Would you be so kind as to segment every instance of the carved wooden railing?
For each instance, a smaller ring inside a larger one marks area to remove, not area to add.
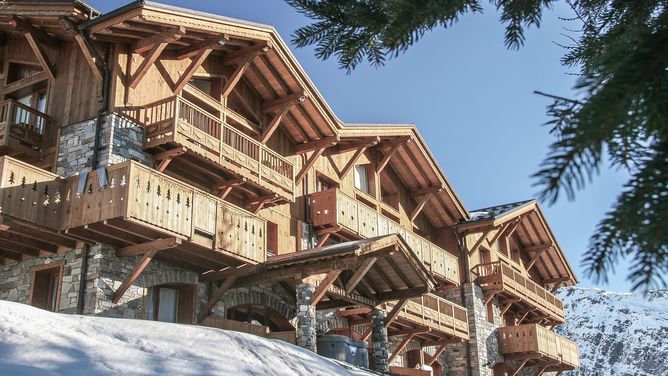
[[[226,166],[234,164],[241,174],[261,184],[267,182],[282,189],[282,195],[291,197],[294,191],[294,165],[285,158],[268,147],[224,122],[180,96],[175,96],[144,106],[125,109],[124,113],[145,125],[145,147],[150,148],[170,142],[182,144],[214,161]]]
[[[576,343],[561,336],[537,324],[525,324],[527,325],[511,326],[499,328],[499,342],[500,350],[503,355],[515,355],[531,357],[539,355],[561,363],[554,368],[557,369],[567,369],[578,368],[580,365],[579,355]]]
[[[563,302],[553,294],[548,291],[527,277],[516,271],[511,266],[499,261],[491,263],[478,265],[473,268],[473,272],[478,282],[484,283],[489,288],[507,291],[512,293],[547,313],[559,321],[563,322],[564,316]]]
[[[402,308],[397,316],[420,325],[464,339],[469,339],[469,334],[468,317],[466,309],[433,294],[425,294],[423,296],[409,300]],[[385,310],[390,311],[396,304],[396,302],[384,303]]]
[[[12,99],[0,103],[0,146],[11,147],[10,143],[15,142],[16,147],[34,151],[38,151],[42,149],[43,145],[43,136],[46,130],[48,119],[47,115],[29,106],[20,103]]]
[[[403,227],[391,219],[337,189],[323,191],[311,194],[311,216],[314,226],[339,225],[359,236],[367,238],[396,233],[401,235],[417,256],[434,275],[454,284],[460,284],[458,258],[424,238]]]

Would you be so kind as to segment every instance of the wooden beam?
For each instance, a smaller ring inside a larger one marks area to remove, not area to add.
[[[132,51],[135,53],[141,54],[148,51],[152,49],[159,44],[165,43],[167,44],[178,40],[187,32],[184,26],[178,26],[180,27],[171,28],[160,33],[144,39],[141,39],[133,43],[131,47]]]
[[[221,97],[227,97],[232,91],[236,85],[240,80],[246,71],[250,66],[257,55],[261,53],[261,51],[256,49],[250,49],[250,51],[244,51],[244,54],[239,57],[239,63],[236,68],[234,72],[228,77],[222,90]],[[226,61],[229,65],[237,58],[233,57],[229,57],[230,61]]]
[[[182,147],[178,147],[164,151],[154,156],[154,160],[158,161],[183,155],[184,154],[189,150],[185,147],[181,146]]]
[[[522,317],[521,317],[517,323],[517,325],[520,325],[529,314],[532,311],[528,311],[524,313]]]
[[[559,278],[555,278],[545,279],[541,282],[545,285],[556,283],[565,282],[569,281],[572,279],[569,277],[557,277]]]
[[[371,308],[367,307],[359,307],[355,308],[345,309],[339,311],[336,313],[338,317],[356,316],[365,315],[371,313]]]
[[[112,297],[112,303],[117,304],[120,299],[127,290],[136,280],[143,271],[150,263],[158,251],[154,250],[148,252],[144,254],[133,270],[130,274],[122,283],[119,287],[114,293]]]
[[[281,111],[273,117],[271,121],[264,130],[262,134],[259,139],[262,144],[266,144],[273,134],[278,127],[283,118],[290,110],[295,103],[296,102],[287,102]]]
[[[510,376],[515,376],[519,375],[520,372],[523,367],[525,366],[529,359],[524,359],[518,366],[514,371],[513,370]]]
[[[340,269],[336,269],[328,272],[324,278],[316,288],[312,296],[311,301],[311,305],[315,307],[317,304],[325,295],[330,286],[334,283],[341,273],[343,271]]]
[[[319,248],[323,246],[327,241],[330,237],[332,233],[330,232],[324,234],[320,237],[316,246],[316,248]]]
[[[430,193],[423,196],[419,200],[417,205],[413,210],[410,215],[410,221],[412,224],[423,209],[428,201],[432,198],[433,194],[434,193]]]
[[[298,185],[311,167],[314,165],[317,160],[323,153],[325,149],[324,147],[321,148],[313,152],[313,154],[308,158],[306,162],[302,167],[298,174],[296,176],[295,181],[295,185]]]
[[[368,272],[378,259],[375,257],[371,257],[364,261],[364,262],[354,273],[345,285],[344,287],[346,294],[350,293],[356,288],[359,283]]]
[[[352,168],[358,160],[364,153],[368,147],[369,146],[360,146],[344,167],[340,172],[339,177],[341,179],[347,175],[347,174]]]
[[[509,222],[504,225],[503,225],[502,229],[497,232],[492,238],[489,242],[490,245],[495,243],[501,236],[508,236],[514,232],[514,231],[519,224],[521,220],[521,216],[510,222]]]
[[[32,50],[43,69],[51,80],[54,80],[56,75],[55,73],[55,69],[48,59],[48,57],[40,44],[37,39],[34,35],[30,33],[26,33],[25,36]]]
[[[133,256],[148,253],[146,252],[151,252],[169,249],[179,246],[182,242],[180,238],[172,237],[167,238],[159,239],[153,241],[132,245],[117,249],[116,256],[119,257]]]
[[[376,167],[376,171],[379,175],[389,163],[390,160],[394,154],[405,142],[400,142],[402,143],[397,143],[392,146],[388,153],[383,156],[383,158]]]
[[[34,26],[26,20],[22,18],[14,16],[11,16],[8,22],[10,26],[11,26],[15,29],[23,31],[26,34],[30,34],[40,42],[47,45],[57,47],[59,44],[59,40],[52,36],[48,34],[44,31]]]
[[[220,300],[223,296],[234,284],[238,277],[236,276],[227,277],[211,296],[209,300],[200,312],[197,318],[197,322],[200,323],[208,316],[211,310]]]
[[[548,365],[546,365],[539,369],[538,370],[535,375],[536,376],[542,376],[545,371],[548,367]]]
[[[388,363],[392,363],[392,361],[397,357],[395,356],[399,355],[413,338],[416,334],[417,333],[411,333],[406,336],[400,343],[397,347],[389,357],[388,359]]]
[[[243,48],[235,52],[232,52],[224,56],[226,65],[239,64],[247,59],[249,55],[255,55],[268,52],[272,47],[270,41],[263,41],[256,44],[250,46],[246,48]]]
[[[74,38],[84,56],[84,59],[88,65],[95,78],[99,82],[103,81],[102,75],[100,67],[99,68],[98,63],[91,52],[88,46],[85,42],[83,37],[79,34],[75,34]]]
[[[137,87],[139,83],[146,74],[150,68],[160,56],[161,54],[168,44],[164,42],[155,45],[144,57],[144,59],[135,73],[130,80],[129,87],[133,89]]]
[[[304,90],[297,92],[263,104],[262,111],[266,113],[273,112],[282,109],[287,103],[296,104],[304,102],[308,96],[308,95]]]
[[[367,341],[371,335],[372,333],[372,328],[369,328],[360,338],[360,340],[365,341]]]
[[[175,84],[173,92],[176,94],[180,93],[183,88],[189,81],[197,70],[203,63],[209,55],[213,50],[212,48],[207,48],[201,50],[192,60],[190,64],[182,74]]]
[[[181,60],[193,57],[198,55],[202,50],[209,49],[213,49],[221,47],[228,42],[229,37],[226,33],[221,36],[216,36],[208,39],[202,42],[184,48],[176,52],[176,59]]]
[[[329,137],[324,137],[318,140],[313,141],[300,144],[295,146],[295,154],[303,154],[312,151],[320,149],[327,148],[331,147],[337,144],[340,140],[339,136],[327,136]]]
[[[331,284],[326,292],[331,296],[339,300],[347,302],[352,303],[352,305],[359,305],[371,307],[375,307],[378,303],[375,299],[367,297],[357,293],[345,293],[344,289],[336,285]]]
[[[443,190],[443,186],[428,186],[430,187],[426,187],[417,189],[410,191],[410,195],[414,197],[429,194],[437,193]]]
[[[436,351],[434,354],[429,357],[425,359],[425,365],[430,366],[432,365],[445,350],[448,344],[446,343],[447,344],[442,344]]]
[[[385,328],[389,327],[389,326],[398,316],[401,310],[409,300],[408,298],[404,298],[399,300],[392,309],[387,315],[384,324]]]
[[[544,252],[545,252],[550,249],[552,245],[550,243],[550,245],[539,250],[536,253],[529,262],[526,267],[526,271],[529,271],[535,264]]]
[[[489,228],[489,229],[485,231],[482,235],[476,242],[472,248],[468,251],[468,255],[471,256],[483,243],[483,242],[487,240],[487,236],[488,236],[490,232],[494,230],[494,228]]]
[[[409,279],[391,257],[386,257],[385,260],[393,271],[398,275],[401,280],[409,289],[414,287],[414,286],[410,281]]]
[[[367,147],[367,148],[375,146],[380,142],[380,136],[375,136],[373,137],[368,137],[360,141],[355,142],[346,144],[339,144],[335,152],[339,154],[347,152],[358,149],[362,147]]]

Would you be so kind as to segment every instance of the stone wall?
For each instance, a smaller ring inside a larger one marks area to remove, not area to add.
[[[123,162],[129,159],[134,160],[146,165],[151,165],[151,156],[143,151],[144,132],[142,127],[127,118],[115,113],[111,113],[103,117],[103,123],[101,129],[101,135],[98,158],[100,167]],[[61,128],[60,143],[57,165],[57,173],[62,176],[69,176],[76,175],[83,171],[89,171],[91,167],[91,160],[93,156],[93,148],[95,140],[96,117],[79,123],[69,125]]]
[[[4,265],[0,265],[0,300],[5,300],[27,304],[29,304],[33,273],[32,269],[41,265],[64,261],[61,288],[61,293],[59,307],[59,312],[72,314],[77,313],[78,300],[80,285],[82,253],[82,249],[75,249],[62,254],[57,254],[47,257],[35,258],[14,264]]]
[[[499,351],[497,329],[500,325],[500,315],[498,301],[495,297],[492,301],[494,324],[487,321],[487,308],[484,303],[485,299],[482,289],[476,283],[465,283],[462,287],[464,291],[464,300],[468,313],[470,336],[469,345],[471,373],[472,376],[492,376],[494,365],[504,360]]]
[[[89,260],[85,307],[84,313],[90,315],[123,318],[144,319],[144,297],[147,292],[147,288],[162,284],[198,284],[198,274],[156,260],[152,261],[140,275],[133,285],[128,288],[117,304],[112,303],[112,295],[134,268],[142,256],[126,257],[116,257],[114,248],[98,244],[90,248],[88,259]],[[199,307],[205,303],[200,302],[196,305]]]

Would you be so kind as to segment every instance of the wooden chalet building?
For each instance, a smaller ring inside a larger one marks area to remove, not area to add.
[[[432,366],[434,375],[504,375],[556,373],[578,367],[578,353],[574,343],[552,332],[553,327],[564,322],[563,303],[553,295],[555,288],[578,282],[535,200],[468,212],[417,130],[413,125],[344,124],[337,118],[273,27],[140,0],[103,15],[80,0],[10,1],[0,4],[0,297],[58,312],[209,325],[283,339],[316,351],[316,334],[333,333],[368,341],[372,369],[406,375],[427,375],[419,366]]]

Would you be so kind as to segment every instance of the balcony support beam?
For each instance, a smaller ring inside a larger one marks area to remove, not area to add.
[[[295,185],[298,185],[311,167],[313,166],[319,157],[324,153],[325,147],[321,147],[321,148],[316,150],[306,161],[299,172],[296,176],[295,181]]]
[[[519,375],[519,374],[522,369],[531,358],[527,359],[524,359],[518,366],[515,370],[509,370],[511,371],[510,376],[515,376]]]
[[[280,112],[275,115],[265,129],[259,139],[262,144],[266,144],[268,140],[269,140],[276,130],[284,117],[296,103],[291,101],[284,104]]]
[[[173,92],[176,94],[180,93],[183,88],[189,81],[197,70],[203,63],[207,58],[213,50],[213,48],[202,48],[193,58],[190,64],[185,70],[177,81],[174,86]]]
[[[112,297],[112,303],[117,304],[126,291],[131,286],[150,263],[153,259],[157,252],[157,250],[152,250],[144,254],[131,273],[126,278],[119,287],[114,293]]]
[[[446,348],[449,343],[447,343],[440,345],[440,346],[433,355],[425,359],[425,365],[430,366],[435,362],[436,362],[439,356],[444,352]]]
[[[76,26],[66,17],[62,17],[58,19],[63,23],[67,23],[71,29],[74,34],[74,38],[84,56],[85,60],[89,66],[95,78],[98,82],[102,81],[102,69],[101,65],[94,57],[92,52],[87,44],[86,45],[84,38],[75,30],[78,30]]]
[[[251,65],[256,56],[262,52],[261,50],[257,49],[252,49],[249,51],[244,51],[243,54],[238,57],[234,56],[230,56],[227,62],[229,64],[239,63],[238,64],[234,72],[228,77],[222,91],[221,97],[226,98],[232,92],[236,85],[241,79],[246,71]]]
[[[483,242],[487,240],[487,236],[495,229],[493,228],[489,228],[491,229],[487,229],[468,252],[468,255],[471,256],[474,252],[478,250],[478,249],[483,243]]]
[[[46,53],[36,37],[32,33],[28,32],[29,33],[24,34],[32,50],[43,69],[47,74],[50,80],[54,80],[56,75],[55,69],[53,65],[50,61]]]
[[[375,263],[378,259],[375,257],[371,257],[362,263],[362,264],[354,273],[351,277],[346,283],[344,287],[346,294],[350,294],[357,286],[364,277]]]
[[[218,197],[224,200],[231,192],[235,187],[242,185],[247,182],[247,178],[241,177],[219,183],[213,186],[212,189],[217,192]]]
[[[402,340],[393,353],[389,356],[388,361],[388,363],[392,363],[392,362],[404,349],[417,333],[413,333],[409,334]]]
[[[236,276],[230,276],[223,281],[221,285],[217,288],[205,306],[200,312],[197,318],[197,322],[200,323],[208,316],[211,310],[220,300],[223,296],[234,284],[238,277]]]
[[[363,139],[363,140],[348,144],[340,144],[335,150],[335,154],[340,154],[361,148],[361,147],[365,147],[369,148],[377,145],[380,141],[380,136],[373,136],[375,137],[370,137]]]
[[[182,244],[181,238],[171,237],[169,238],[165,238],[154,240],[149,242],[132,245],[117,249],[116,254],[117,257],[121,257],[134,256],[149,253],[147,252],[159,251],[174,248]]]
[[[341,273],[343,271],[340,269],[336,269],[328,272],[324,278],[316,288],[312,296],[311,303],[312,306],[316,306],[319,301],[324,297],[328,290],[330,286],[334,283]]]
[[[347,174],[352,168],[359,159],[364,153],[367,150],[368,146],[360,146],[344,167],[340,172],[339,177],[339,179],[341,179],[347,175]]]
[[[389,327],[389,326],[398,316],[400,312],[409,300],[408,298],[404,298],[399,300],[388,314],[387,314],[385,322],[385,328]]]
[[[202,42],[183,49],[178,51],[176,57],[177,60],[181,60],[192,57],[197,56],[202,50],[211,49],[223,46],[229,39],[229,37],[226,33],[221,36],[216,36],[206,40]]]
[[[404,143],[408,142],[409,138],[405,142],[397,143],[391,146],[391,147],[387,154],[384,155],[383,158],[376,167],[376,174],[380,174],[389,163],[392,157],[396,152]]]
[[[173,158],[180,156],[186,153],[188,149],[184,147],[180,147],[172,149],[160,153],[155,156],[154,159],[157,162],[159,162],[156,167],[159,172],[163,172],[171,162]]]
[[[273,112],[283,108],[287,104],[299,104],[304,102],[309,95],[303,90],[280,98],[273,101],[267,102],[262,106],[262,111],[266,113]]]
[[[542,376],[545,371],[548,367],[547,365],[545,366],[544,366],[537,371],[535,376]]]
[[[512,299],[503,303],[505,304],[505,305],[500,312],[500,315],[503,316],[510,308],[513,304],[518,302],[521,300],[519,299]]]
[[[523,217],[519,216],[516,219],[511,222],[506,223],[502,228],[501,230],[496,233],[490,241],[489,244],[493,244],[499,239],[503,236],[508,237],[512,235],[512,234],[516,229],[520,223]]]
[[[532,258],[529,262],[526,267],[526,271],[529,271],[536,263],[543,253],[550,249],[553,246],[550,244],[546,246],[539,249]]]
[[[432,192],[433,193],[428,193],[423,196],[418,200],[417,205],[413,210],[410,215],[410,220],[411,224],[414,224],[414,222],[417,217],[422,211],[426,204],[432,197],[435,194]]]

